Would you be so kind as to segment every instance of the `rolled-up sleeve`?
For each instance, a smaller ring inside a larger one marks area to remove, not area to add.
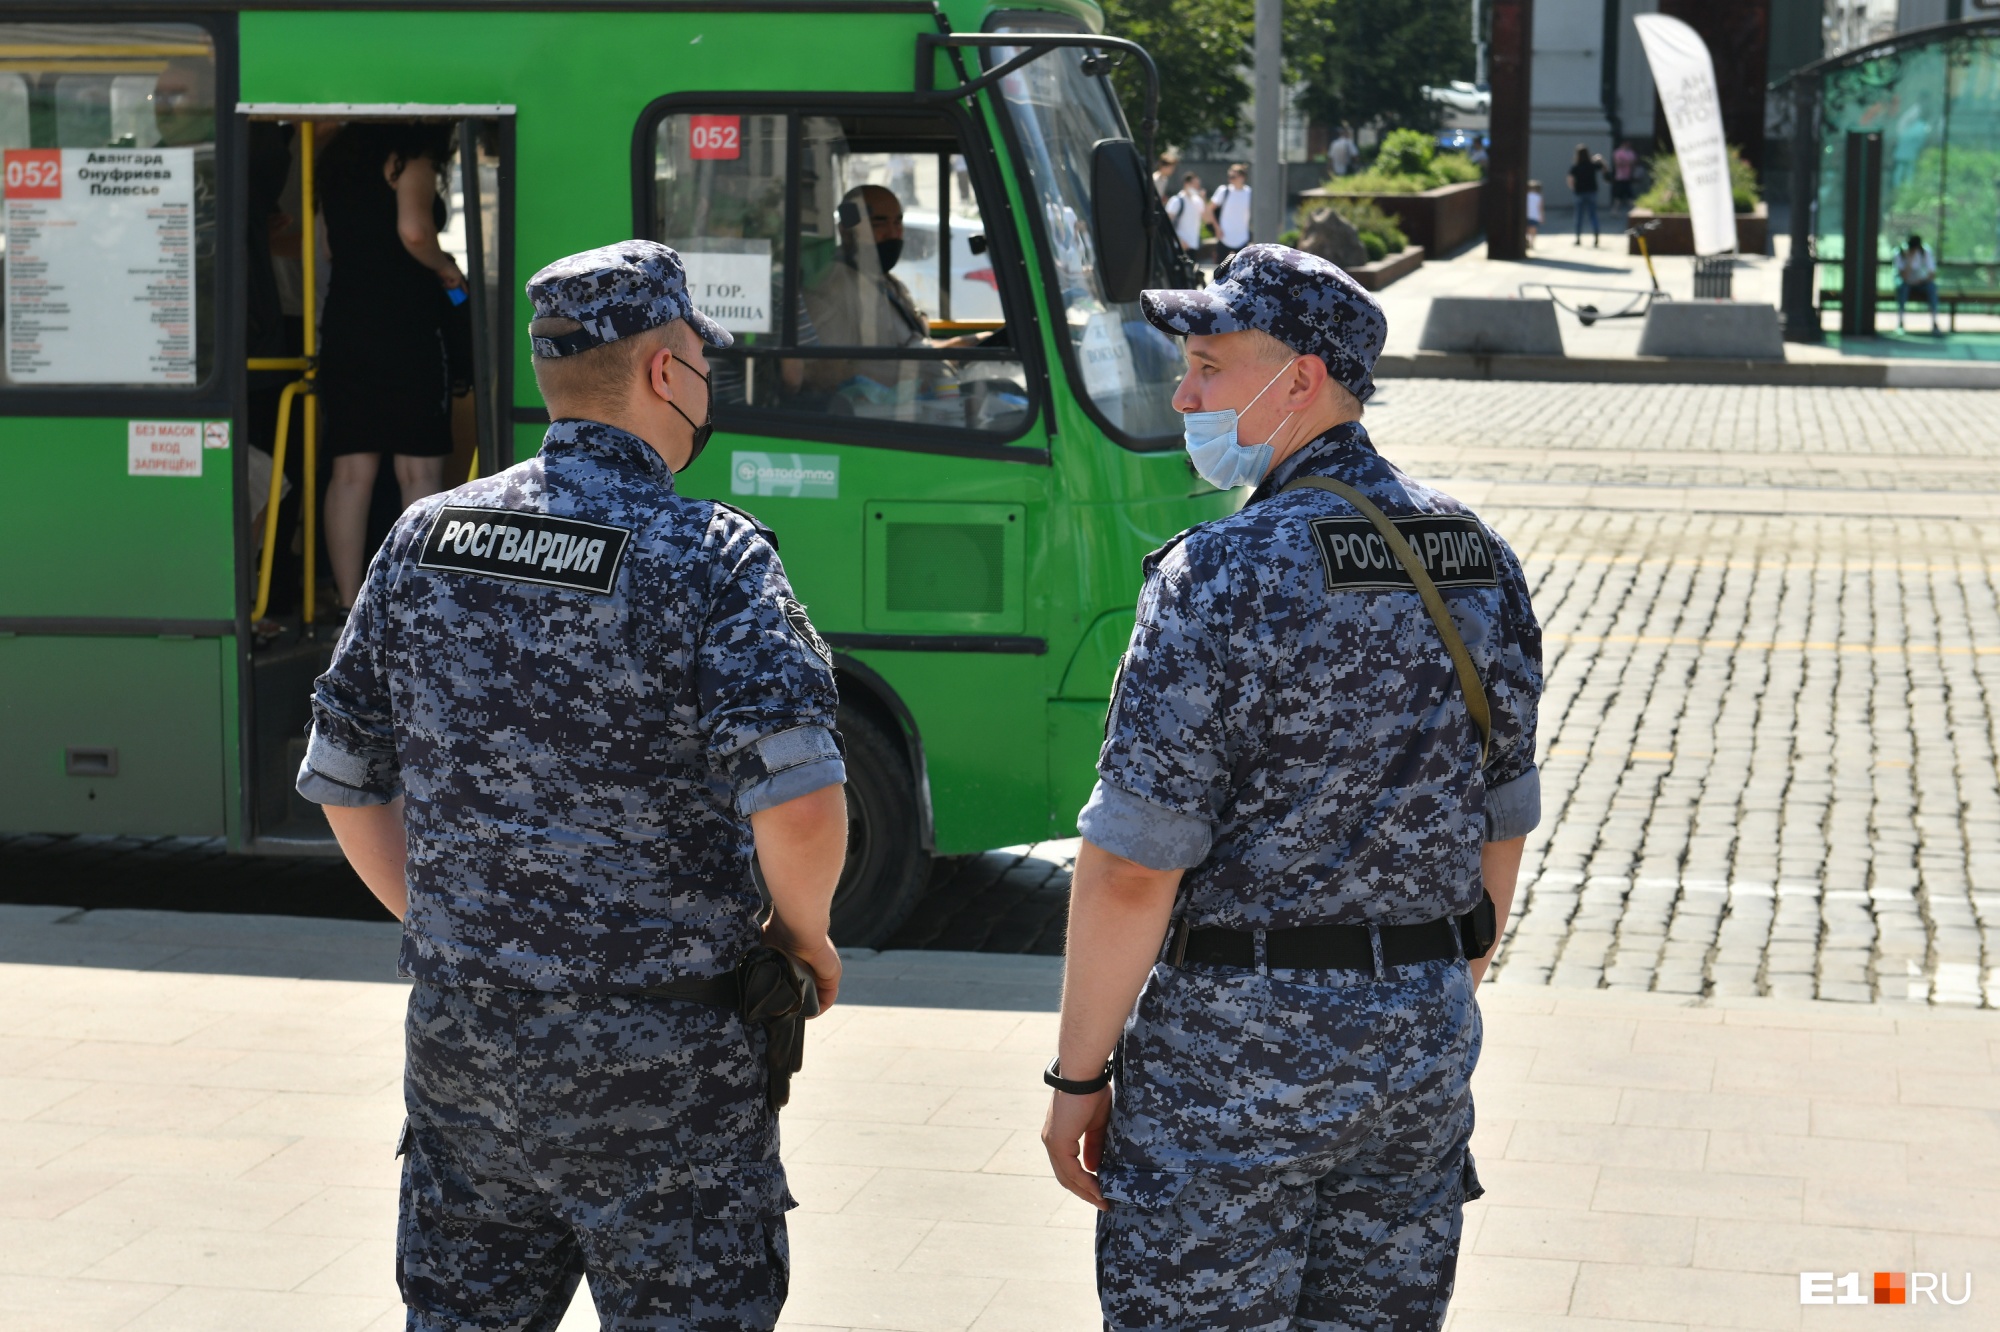
[[[1078,818],[1079,833],[1096,846],[1145,867],[1160,871],[1191,868],[1206,859],[1213,841],[1213,829],[1207,821],[1188,816],[1143,799],[1101,778]]]
[[[719,518],[713,536],[718,545],[711,604],[698,651],[696,674],[702,725],[710,760],[728,785],[735,811],[745,817],[846,779],[843,752],[836,730],[837,697],[829,651],[794,596],[775,551],[750,525],[733,515]]]
[[[1506,841],[1526,834],[1539,824],[1541,813],[1539,773],[1534,762],[1539,704],[1544,684],[1541,632],[1531,601],[1525,576],[1511,548],[1490,529],[1502,602],[1496,657],[1484,683],[1492,712],[1492,741],[1486,767],[1485,841]]]
[[[388,687],[381,656],[380,634],[382,598],[373,574],[388,564],[379,559],[350,616],[327,671],[316,681],[312,703],[312,727],[306,754],[296,780],[296,789],[305,798],[321,805],[352,807],[388,804],[402,794]]]
[[[746,817],[845,780],[844,758],[834,734],[824,726],[806,725],[767,736],[733,753],[727,765],[737,813]]]
[[[1538,769],[1531,767],[1525,774],[1486,792],[1484,841],[1501,842],[1524,836],[1539,824],[1541,815],[1541,795]]]
[[[1188,868],[1201,863],[1208,854],[1229,783],[1232,745],[1227,717],[1245,685],[1231,678],[1227,654],[1215,641],[1218,630],[1226,639],[1237,606],[1227,561],[1196,560],[1185,543],[1167,550],[1152,568],[1140,596],[1134,635],[1119,669],[1098,766],[1100,780],[1078,822],[1081,833],[1095,844],[1151,869]]]

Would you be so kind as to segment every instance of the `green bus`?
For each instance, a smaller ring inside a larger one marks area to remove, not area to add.
[[[243,853],[332,851],[324,821],[292,793],[311,689],[335,639],[313,523],[326,461],[315,456],[314,310],[335,255],[314,235],[313,150],[337,126],[370,119],[449,123],[448,243],[469,276],[454,482],[533,455],[546,421],[529,369],[522,282],[548,259],[635,234],[668,242],[686,257],[697,302],[737,333],[737,348],[714,356],[717,435],[682,487],[744,508],[776,532],[790,577],[838,655],[853,834],[835,933],[861,945],[884,940],[925,890],[933,858],[1075,833],[1146,551],[1241,502],[1192,476],[1169,402],[1179,349],[1139,318],[1139,287],[1188,283],[1109,72],[1145,53],[1101,34],[1102,13],[1080,0],[678,0],[512,3],[17,4],[0,2],[1,293],[7,354],[0,368],[0,562],[0,830],[221,838]],[[904,213],[899,255],[857,244],[851,208],[885,190]],[[856,272],[893,265],[901,297],[856,299]],[[274,351],[264,307],[276,287],[291,341]]]

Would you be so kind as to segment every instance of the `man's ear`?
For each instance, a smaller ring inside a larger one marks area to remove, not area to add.
[[[673,397],[669,375],[671,364],[674,358],[671,348],[663,343],[650,354],[646,362],[649,386],[654,395],[663,401],[671,401]]]
[[[1292,394],[1301,405],[1314,400],[1330,377],[1323,361],[1318,355],[1301,355],[1294,364],[1291,386]]]

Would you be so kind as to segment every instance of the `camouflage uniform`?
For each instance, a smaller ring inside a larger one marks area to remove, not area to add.
[[[406,804],[409,904],[399,969],[416,982],[409,1007],[399,1280],[413,1329],[554,1329],[585,1271],[606,1330],[773,1327],[787,1287],[784,1211],[790,1208],[761,1058],[763,1035],[725,1008],[639,994],[647,988],[725,973],[758,941],[762,902],[751,874],[749,815],[844,779],[829,655],[791,591],[768,532],[726,505],[678,496],[669,467],[645,441],[600,422],[554,422],[537,458],[412,506],[381,548],[314,700],[314,726],[298,789],[325,805]],[[730,338],[689,306],[673,251],[633,241],[553,264],[528,284],[537,315],[579,318],[585,332],[536,342],[537,355],[567,355],[683,317],[713,346]]]
[[[1539,632],[1514,554],[1462,504],[1399,473],[1355,423],[1336,426],[1272,469],[1241,513],[1190,530],[1147,559],[1136,628],[1115,691],[1096,789],[1078,822],[1092,843],[1155,869],[1186,869],[1174,916],[1194,927],[1266,932],[1316,924],[1409,925],[1467,912],[1480,900],[1479,845],[1523,835],[1540,817],[1533,734],[1541,680]],[[1162,963],[1153,970],[1119,1046],[1115,1102],[1099,1180],[1113,1209],[1099,1218],[1097,1262],[1107,1328],[1410,1329],[1440,1326],[1451,1293],[1463,1199],[1478,1192],[1468,1148],[1480,1024],[1466,962],[1455,958],[1361,971]],[[1264,329],[1302,353],[1322,355],[1333,377],[1365,400],[1384,328],[1379,307],[1335,268],[1281,246],[1243,250],[1205,292],[1147,292],[1144,307],[1155,324],[1177,334]],[[1404,529],[1443,592],[1491,698],[1493,734],[1486,765],[1447,650],[1400,565],[1368,556],[1369,522],[1333,493],[1279,490],[1304,474],[1351,483],[1392,517],[1432,515]]]

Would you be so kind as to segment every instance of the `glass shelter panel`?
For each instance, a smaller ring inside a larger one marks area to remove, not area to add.
[[[5,357],[0,362],[0,385],[27,388],[86,385],[194,388],[213,365],[217,206],[215,68],[212,40],[203,29],[183,23],[0,24],[0,151],[5,180],[0,205],[0,297],[4,305]]]
[[[1936,255],[1941,290],[1991,290],[2000,280],[2000,35],[1988,31],[1911,46],[1827,72],[1823,78],[1815,253],[1826,280],[1839,280],[1825,269],[1846,256],[1846,139],[1850,132],[1882,134],[1882,212],[1878,256],[1887,290],[1894,252],[1916,234]]]

